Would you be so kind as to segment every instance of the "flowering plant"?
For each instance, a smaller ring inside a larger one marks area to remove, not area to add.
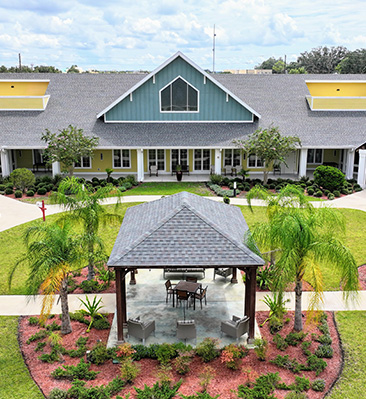
[[[221,362],[225,364],[227,368],[235,370],[239,368],[240,360],[242,358],[248,353],[248,351],[245,347],[241,346],[238,346],[234,344],[230,344],[223,349],[221,355]]]
[[[119,346],[116,353],[117,357],[121,360],[125,360],[132,357],[133,354],[137,352],[132,348],[132,345],[128,343],[124,343]]]

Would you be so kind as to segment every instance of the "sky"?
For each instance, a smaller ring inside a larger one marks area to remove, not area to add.
[[[179,50],[204,69],[213,69],[213,28],[215,24],[215,71],[230,69],[250,69],[272,56],[286,58],[288,62],[295,61],[300,54],[319,46],[344,46],[351,50],[366,48],[366,0],[322,0],[316,1],[286,0],[123,0],[0,0],[0,64],[8,67],[18,65],[18,56],[20,52],[23,65],[52,65],[64,70],[72,65],[77,65],[83,69],[114,70],[153,70]]]

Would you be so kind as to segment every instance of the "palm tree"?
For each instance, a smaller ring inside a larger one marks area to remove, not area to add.
[[[106,259],[106,255],[104,251],[104,244],[102,240],[98,235],[99,229],[101,225],[114,224],[121,222],[122,218],[119,214],[110,213],[102,206],[102,202],[109,197],[111,192],[115,190],[114,186],[109,184],[104,187],[100,187],[95,193],[91,187],[82,183],[76,177],[67,177],[61,183],[56,193],[51,197],[51,201],[62,206],[67,210],[72,212],[66,214],[65,218],[81,222],[83,226],[83,246],[86,247],[88,256],[88,280],[92,280],[95,275],[95,264]],[[119,198],[121,197],[117,192],[115,195]],[[116,206],[120,203],[118,200]]]
[[[24,238],[26,245],[26,253],[14,266],[9,277],[9,285],[10,285],[15,271],[20,265],[27,264],[30,270],[26,285],[27,285],[27,294],[32,295],[43,294],[41,314],[41,319],[45,320],[48,316],[52,308],[56,293],[59,292],[61,303],[62,317],[61,334],[67,334],[72,331],[69,313],[67,283],[69,272],[76,270],[80,267],[82,259],[80,239],[75,236],[68,223],[61,225],[55,223],[51,224],[46,224],[42,223],[28,228],[25,233]]]
[[[277,201],[276,206],[272,204],[269,220],[259,224],[252,230],[252,234],[248,242],[252,248],[255,241],[260,248],[275,250],[275,256],[273,289],[282,292],[286,285],[291,282],[295,282],[295,318],[294,329],[298,331],[302,330],[301,300],[302,296],[302,282],[305,276],[314,289],[314,294],[312,299],[311,308],[316,308],[322,298],[323,286],[322,266],[330,264],[341,272],[341,284],[347,299],[350,294],[358,289],[358,274],[356,262],[352,254],[337,237],[344,231],[344,221],[338,211],[327,207],[316,209],[308,205],[299,206],[293,196],[292,201],[288,198],[285,202]],[[283,190],[278,198],[282,197],[287,190]]]

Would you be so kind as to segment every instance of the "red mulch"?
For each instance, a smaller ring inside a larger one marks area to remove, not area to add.
[[[266,361],[260,362],[252,349],[247,356],[241,360],[241,367],[235,371],[226,368],[219,358],[207,364],[215,370],[216,375],[209,385],[208,392],[212,395],[220,394],[220,399],[232,399],[237,396],[230,390],[236,390],[239,384],[245,384],[248,380],[253,381],[263,373],[274,372],[279,372],[282,381],[288,384],[294,382],[296,376],[292,372],[282,369]],[[50,364],[41,362],[38,358],[39,353],[34,351],[37,343],[26,344],[26,340],[33,334],[38,331],[38,327],[30,326],[28,322],[28,317],[23,317],[20,322],[19,331],[19,339],[24,358],[32,376],[46,396],[55,386],[65,390],[70,387],[71,383],[67,381],[60,381],[52,379],[50,375],[52,371],[61,365],[61,363]],[[334,355],[332,359],[325,359],[329,365],[317,378],[314,372],[306,372],[300,373],[312,381],[318,378],[326,380],[326,392],[336,379],[340,371],[342,361],[340,344],[331,312],[327,312],[330,331],[333,342]],[[118,394],[124,396],[129,392],[132,399],[136,399],[136,393],[132,386],[143,388],[144,384],[151,386],[157,381],[158,361],[149,359],[145,359],[138,362],[141,367],[141,372],[132,385],[128,385]],[[173,371],[173,382],[177,382],[182,377],[183,383],[178,391],[183,394],[191,395],[200,390],[199,377],[206,365],[196,356],[191,364],[189,373],[184,376],[180,376]],[[109,330],[100,331],[92,329],[90,333],[86,333],[87,326],[72,321],[73,333],[63,337],[63,345],[67,348],[72,348],[76,340],[81,336],[89,336],[88,347],[92,347],[98,339],[106,342]],[[283,356],[287,354],[292,358],[296,358],[300,362],[305,363],[306,358],[302,353],[301,347],[290,347],[284,352],[279,351],[274,344],[266,323],[261,330],[262,335],[268,339],[269,345],[268,360],[273,359],[279,354]],[[106,364],[99,366],[92,365],[90,369],[101,371],[95,380],[87,382],[88,386],[106,384],[119,374],[119,365],[115,365],[109,360]],[[304,331],[309,332],[308,341],[312,332],[320,333],[314,325],[305,323],[306,318],[304,318]],[[321,399],[325,393],[314,392],[310,389],[307,393],[309,399]],[[257,312],[257,321],[260,325],[268,316],[268,312]],[[292,330],[293,320],[286,325],[280,333],[283,337]],[[65,364],[77,364],[81,359],[72,359],[65,355]],[[288,391],[279,390],[275,392],[276,398],[284,398]],[[310,348],[312,352],[316,349],[318,344],[313,342]],[[293,312],[289,312],[287,316],[293,319]],[[46,353],[50,351],[48,344],[44,351]],[[57,316],[53,320],[60,322]],[[113,315],[109,315],[110,321]]]
[[[360,290],[366,290],[366,264],[365,264],[358,267],[359,281],[360,286]]]
[[[80,276],[71,276],[75,281],[77,285],[80,285],[83,281],[87,279],[88,271],[88,267],[84,267],[80,272]],[[105,293],[114,293],[116,292],[115,287],[115,281],[111,281],[110,286],[106,289],[101,292]],[[79,287],[77,287],[73,292],[72,290],[72,294],[82,294],[85,292]],[[98,273],[95,277],[95,278],[99,283],[103,283],[103,281],[98,279]],[[104,268],[107,268],[106,264]],[[96,268],[95,271],[97,272]]]

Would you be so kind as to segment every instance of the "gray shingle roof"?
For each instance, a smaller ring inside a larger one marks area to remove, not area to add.
[[[38,148],[44,145],[39,139],[46,128],[56,131],[72,124],[84,129],[85,133],[100,136],[100,148],[125,147],[131,148],[152,147],[212,147],[221,148],[231,146],[233,139],[244,138],[259,127],[267,127],[272,123],[280,128],[281,132],[286,135],[297,135],[301,140],[304,147],[339,148],[355,148],[366,142],[365,112],[318,112],[310,111],[306,103],[305,96],[309,94],[304,80],[364,80],[366,75],[241,75],[219,74],[213,75],[218,81],[246,103],[261,114],[262,118],[252,124],[214,123],[135,123],[106,124],[96,118],[97,114],[143,78],[144,74],[1,74],[0,79],[49,79],[50,83],[46,93],[52,95],[46,110],[42,112],[0,111],[0,146],[6,145],[12,148]]]
[[[239,208],[220,203],[186,192],[182,192],[155,201],[128,208],[108,262],[108,266],[143,267],[164,267],[168,266],[195,267],[245,266],[246,265],[259,266],[263,264],[263,260],[247,248],[243,242],[244,234],[249,229]]]

